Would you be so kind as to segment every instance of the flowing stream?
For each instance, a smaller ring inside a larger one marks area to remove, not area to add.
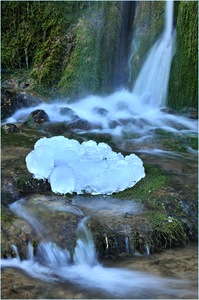
[[[26,219],[29,223],[34,224],[35,229],[42,238],[37,248],[37,253],[35,254],[31,243],[28,244],[27,255],[27,259],[21,260],[16,247],[12,245],[16,258],[2,259],[1,264],[3,268],[17,268],[25,272],[30,276],[34,278],[53,283],[66,282],[70,282],[80,287],[85,291],[93,292],[100,297],[129,298],[134,299],[139,298],[145,299],[157,298],[159,294],[165,297],[180,298],[190,294],[190,287],[191,281],[166,277],[162,277],[145,271],[138,271],[127,268],[106,267],[101,264],[98,260],[92,235],[87,225],[88,217],[83,217],[79,222],[76,232],[77,236],[76,245],[72,252],[64,248],[60,247],[49,239],[47,241],[46,228],[40,216],[39,221],[35,214],[35,208],[39,211],[39,207],[27,207],[26,203],[23,199],[11,204],[10,209],[16,214]]]

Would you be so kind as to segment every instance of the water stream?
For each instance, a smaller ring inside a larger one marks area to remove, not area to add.
[[[145,299],[157,298],[159,294],[166,297],[179,298],[190,293],[190,285],[192,282],[188,280],[183,280],[175,278],[158,276],[149,272],[132,270],[126,267],[124,268],[105,266],[98,260],[92,235],[87,225],[88,217],[83,217],[79,222],[76,233],[77,237],[76,245],[73,252],[59,246],[48,238],[48,241],[46,240],[43,222],[41,216],[39,221],[35,216],[33,206],[31,211],[31,207],[27,210],[26,203],[20,199],[18,202],[13,203],[10,207],[12,211],[25,218],[32,224],[32,216],[38,221],[33,225],[40,233],[41,241],[37,248],[36,255],[31,243],[28,244],[27,255],[26,259],[21,260],[15,245],[12,246],[16,256],[15,258],[2,259],[1,264],[2,268],[18,268],[34,278],[53,283],[65,282],[74,284],[88,292],[93,292],[101,297],[128,298],[134,299],[139,298]],[[182,287],[186,284],[186,289]],[[128,240],[126,245],[128,248]]]

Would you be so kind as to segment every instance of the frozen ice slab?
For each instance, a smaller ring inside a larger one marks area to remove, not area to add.
[[[142,160],[134,154],[131,154],[125,157],[120,153],[113,152],[109,145],[102,143],[97,144],[96,142],[91,140],[80,144],[78,141],[66,138],[62,136],[58,136],[50,138],[41,138],[35,143],[34,150],[29,153],[26,158],[26,164],[29,172],[33,174],[36,179],[47,179],[51,186],[52,192],[63,194],[76,192],[78,194],[88,193],[91,194],[110,194],[121,191],[134,186],[138,181],[145,177],[145,173]]]

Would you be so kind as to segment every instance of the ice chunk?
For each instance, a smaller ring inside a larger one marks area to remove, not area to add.
[[[62,165],[64,166],[56,166],[53,170],[49,178],[49,181],[53,192],[58,193],[64,194],[73,192],[75,187],[75,178],[74,173],[72,168],[66,165]]]
[[[124,190],[135,185],[139,180],[145,176],[145,173],[142,161],[139,157],[134,154],[125,157],[120,153],[113,152],[110,146],[104,143],[97,143],[91,140],[80,144],[78,141],[66,138],[62,136],[58,136],[50,138],[42,138],[36,142],[34,150],[30,152],[26,158],[27,169],[33,174],[35,178],[42,179],[48,179],[53,192],[63,194],[76,192],[78,194],[86,193],[95,194],[110,194]]]
[[[28,169],[30,173],[34,174],[34,177],[38,179],[43,179],[48,178],[54,167],[54,149],[51,147],[47,145],[42,145],[40,146],[39,146],[34,150],[29,153],[26,158],[26,164]]]

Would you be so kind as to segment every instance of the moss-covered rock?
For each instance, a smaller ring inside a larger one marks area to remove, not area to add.
[[[177,22],[176,26],[177,34],[177,39],[176,52],[172,62],[169,85],[169,100],[168,105],[173,108],[178,110],[184,107],[194,107],[196,110],[198,106],[198,1],[180,1],[178,7]]]
[[[48,116],[44,110],[38,109],[33,111],[32,111],[29,116],[25,122],[25,124],[26,124],[31,128],[38,128],[42,124],[51,120],[49,118]]]
[[[84,95],[84,94],[100,92],[110,90],[112,79],[114,63],[114,57],[115,57],[119,41],[120,27],[120,12],[118,6],[113,2],[103,2],[91,10],[90,10],[79,19],[77,25],[72,29],[75,37],[75,46],[68,61],[66,62],[66,66],[61,79],[58,85],[59,90],[66,95],[77,94]]]
[[[26,221],[21,219],[17,217],[7,208],[3,206],[2,208],[1,215],[1,257],[5,258],[10,257],[16,257],[16,253],[13,247],[13,246],[17,247],[18,251],[18,253],[22,259],[27,257],[27,250],[28,244],[31,240],[32,242],[35,246],[38,242],[38,238],[33,231],[31,227]]]
[[[1,115],[2,119],[8,118],[9,117],[18,109],[25,107],[33,106],[39,104],[42,99],[34,96],[28,93],[24,92],[17,92],[12,90],[2,89],[1,94]]]
[[[114,61],[119,41],[120,29],[120,20],[121,16],[120,7],[116,2],[89,2],[81,1],[56,2],[46,1],[45,3],[39,2],[10,2],[5,1],[2,5],[3,34],[2,41],[2,65],[4,70],[11,70],[24,68],[28,70],[28,76],[31,80],[33,88],[42,93],[55,95],[58,91],[67,95],[74,95],[88,93],[105,90],[110,90],[113,71]]]

